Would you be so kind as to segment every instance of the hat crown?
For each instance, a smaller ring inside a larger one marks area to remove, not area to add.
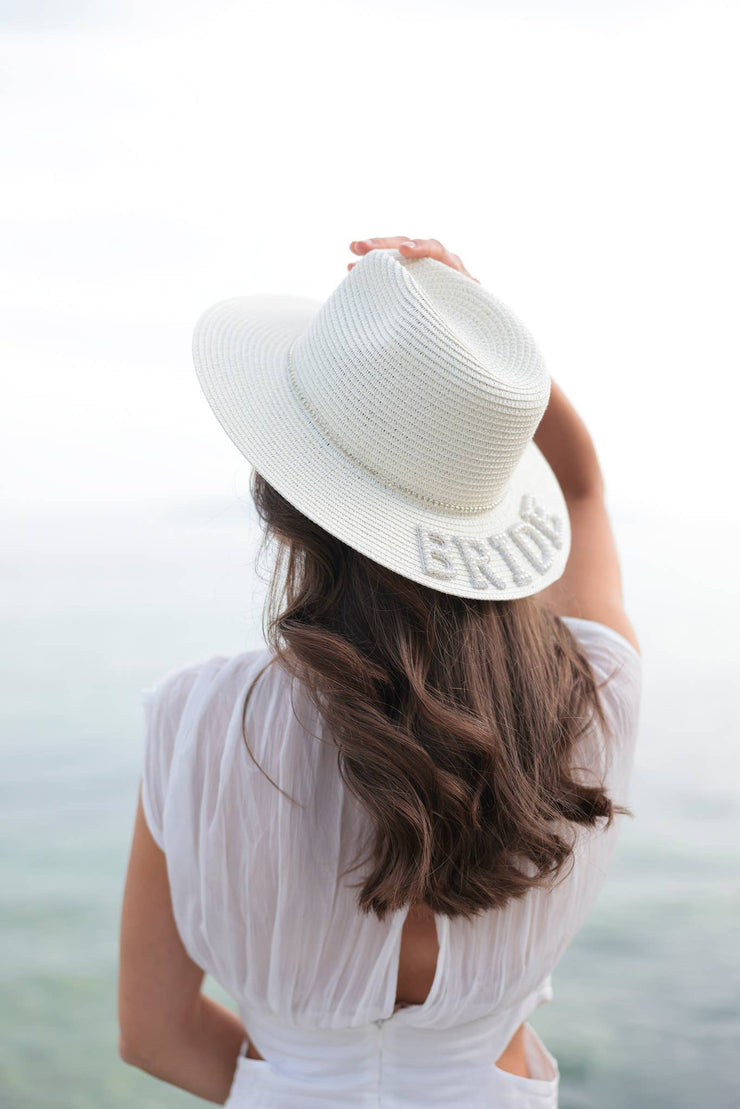
[[[532,335],[508,307],[466,275],[432,258],[406,259],[396,250],[378,249],[363,256],[319,309],[291,348],[287,374],[296,399],[320,435],[384,485],[443,512],[476,513],[492,508],[504,498],[509,480],[548,406],[550,377]]]

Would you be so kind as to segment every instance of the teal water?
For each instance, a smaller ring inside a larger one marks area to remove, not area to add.
[[[116,992],[118,917],[136,798],[143,739],[139,691],[174,667],[214,654],[259,647],[262,585],[251,568],[257,533],[241,505],[210,502],[190,506],[8,517],[0,568],[3,583],[1,840],[0,1103],[4,1108],[163,1109],[197,1103],[189,1096],[123,1064],[117,1056]],[[683,559],[665,559],[670,531],[625,512],[617,518],[629,603],[646,661],[641,735],[631,800],[637,819],[625,822],[610,877],[594,912],[553,975],[555,998],[531,1019],[561,1064],[561,1109],[733,1109],[740,1106],[740,891],[737,849],[740,827],[736,698],[738,597],[705,584],[700,597],[686,589],[711,537],[698,529]],[[226,1000],[210,980],[208,991]]]

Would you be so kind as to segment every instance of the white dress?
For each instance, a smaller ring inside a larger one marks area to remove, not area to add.
[[[268,781],[249,756],[240,733],[244,695],[250,680],[271,657],[267,649],[216,657],[169,674],[142,695],[147,723],[141,800],[151,833],[166,855],[175,920],[187,953],[235,999],[246,1030],[264,1061],[240,1054],[227,1106],[285,1109],[304,1105],[394,1109],[441,1106],[477,1109],[556,1109],[560,1070],[530,1023],[525,1028],[531,1078],[498,1069],[495,1063],[519,1025],[552,994],[550,974],[582,925],[603,884],[624,816],[618,815],[609,831],[579,829],[573,870],[552,889],[531,889],[523,898],[470,920],[435,917],[440,950],[434,980],[426,1002],[394,1010],[403,910],[381,921],[358,911],[349,882],[358,882],[359,872],[339,878],[364,841],[369,819],[340,779],[335,746],[322,737],[322,721],[302,688],[275,662],[263,674],[250,697],[246,725],[252,751],[268,775],[299,803],[293,804]],[[616,672],[602,694],[615,737],[608,744],[595,728],[579,742],[578,763],[604,773],[608,794],[626,804],[639,717],[641,657],[620,634],[594,621],[563,618],[587,651],[599,681]]]

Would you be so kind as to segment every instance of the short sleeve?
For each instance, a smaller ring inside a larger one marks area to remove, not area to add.
[[[610,734],[604,737],[599,770],[604,777],[607,792],[620,803],[625,803],[634,753],[639,730],[643,677],[643,657],[623,635],[610,627],[595,621],[572,617],[562,617],[562,622],[568,625],[589,658],[599,690],[602,705]]]
[[[144,715],[144,747],[141,788],[142,807],[151,834],[160,849],[164,850],[164,812],[171,766],[187,703],[199,674],[200,666],[195,665],[168,674],[153,686],[142,690],[140,694]]]

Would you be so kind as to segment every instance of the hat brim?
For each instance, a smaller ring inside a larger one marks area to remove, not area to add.
[[[570,550],[570,523],[563,493],[548,463],[533,441],[529,443],[512,475],[504,498],[493,509],[476,514],[444,513],[381,483],[325,438],[310,419],[291,389],[287,370],[289,349],[321,306],[315,300],[279,295],[252,295],[223,300],[206,310],[196,322],[193,337],[193,357],[199,383],[218,421],[245,458],[283,497],[325,530],[369,558],[407,578],[449,594],[495,600],[512,599],[537,593],[562,576]],[[504,589],[490,583],[485,575],[472,571],[461,558],[454,577],[440,578],[430,573],[420,547],[419,530],[483,542],[519,522],[522,497],[533,496],[547,514],[561,518],[560,546],[551,548],[548,568],[538,570],[524,560],[528,580],[517,584],[510,573]]]

